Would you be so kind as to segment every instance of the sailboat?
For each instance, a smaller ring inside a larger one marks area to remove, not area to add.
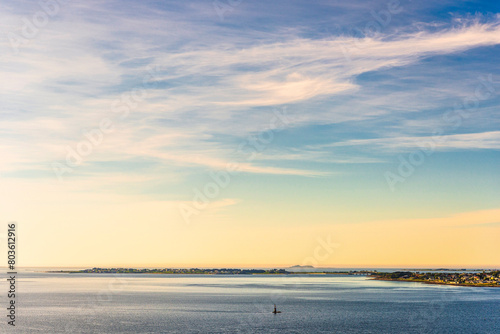
[[[274,304],[274,309],[272,313],[274,314],[281,313],[281,311],[278,311],[276,307],[276,304]]]

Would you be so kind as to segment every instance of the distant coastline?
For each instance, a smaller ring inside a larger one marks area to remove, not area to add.
[[[118,268],[97,268],[77,270],[44,271],[48,273],[85,274],[163,274],[186,275],[295,275],[362,275],[367,276],[376,273],[375,271],[308,271],[303,269],[314,269],[313,267],[309,268],[295,266],[284,269],[239,269],[231,268],[209,269],[192,268],[186,269],[175,269],[171,268],[157,269]]]

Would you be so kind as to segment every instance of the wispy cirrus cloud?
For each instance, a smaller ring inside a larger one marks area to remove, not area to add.
[[[361,74],[386,68],[408,65],[428,56],[452,53],[483,46],[500,44],[500,22],[496,21],[488,23],[469,22],[460,27],[436,32],[424,31],[396,36],[389,39],[382,35],[373,37],[357,38],[339,36],[333,39],[323,40],[311,40],[296,38],[285,42],[239,48],[214,47],[209,50],[202,49],[172,56],[168,56],[159,63],[175,68],[185,76],[191,74],[200,73],[218,78],[218,84],[211,87],[203,87],[203,92],[199,95],[205,104],[239,107],[264,106],[294,103],[324,96],[347,94],[361,88],[354,79]],[[165,80],[172,80],[178,77],[166,74]],[[341,48],[347,48],[349,59]]]

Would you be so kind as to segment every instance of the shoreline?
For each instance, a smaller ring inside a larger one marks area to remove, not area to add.
[[[500,285],[496,284],[486,284],[482,283],[478,284],[460,283],[455,283],[439,282],[435,281],[417,280],[395,279],[397,278],[386,278],[370,277],[370,279],[375,280],[384,281],[388,281],[409,282],[419,283],[430,284],[442,285],[455,286],[476,287],[500,287]]]

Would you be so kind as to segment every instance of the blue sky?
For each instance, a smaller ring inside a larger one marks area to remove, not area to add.
[[[221,173],[232,162],[240,172],[231,175],[229,185],[220,188],[207,207],[188,215],[188,220],[204,221],[223,217],[238,225],[249,224],[247,220],[279,226],[301,226],[306,229],[309,224],[352,224],[389,219],[428,219],[499,208],[500,90],[500,4],[493,1],[267,1],[92,1],[77,3],[57,1],[30,1],[2,4],[0,71],[2,75],[0,134],[0,177],[5,191],[6,213],[10,220],[20,220],[26,208],[33,207],[37,194],[46,194],[45,207],[76,206],[70,215],[99,210],[94,203],[162,202],[176,208],[172,217],[186,221],[186,208],[194,208],[196,194],[213,181],[210,173]],[[401,160],[418,159],[409,175],[400,175]],[[26,216],[27,224],[35,224],[35,217]],[[103,122],[114,130],[102,131]],[[297,215],[294,221],[285,212]]]

